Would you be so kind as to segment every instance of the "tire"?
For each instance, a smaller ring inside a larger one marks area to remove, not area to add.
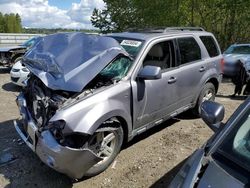
[[[207,100],[214,101],[215,99],[215,93],[216,95],[215,87],[212,83],[208,82],[209,83],[206,83],[199,96],[195,107],[193,110],[193,113],[198,116],[200,116],[200,106],[203,101]]]
[[[86,146],[98,156],[104,159],[89,169],[84,175],[84,176],[89,177],[95,176],[95,175],[99,174],[108,168],[114,160],[118,154],[120,152],[123,141],[124,135],[123,129],[119,121],[115,119],[115,123],[106,123],[101,126],[101,128],[98,128],[95,132],[89,139],[87,145],[89,146]],[[104,146],[105,144],[103,144],[104,140],[110,138],[109,140],[111,139],[111,135],[115,137],[109,142]],[[102,140],[102,144],[98,144],[97,142],[99,142],[96,140]],[[110,148],[113,150],[108,149],[109,151],[106,151],[107,149],[104,149],[108,146]],[[110,154],[111,155],[105,157],[106,154],[107,156],[110,151]],[[99,148],[97,150],[97,147],[101,147]]]

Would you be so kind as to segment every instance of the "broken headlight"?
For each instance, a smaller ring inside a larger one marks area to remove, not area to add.
[[[48,125],[42,130],[50,130],[57,142],[63,146],[65,146],[78,149],[83,148],[86,142],[89,138],[89,135],[84,134],[80,133],[75,133],[75,132],[70,134],[64,135],[62,131],[64,129],[66,122],[62,120],[58,120],[60,121],[49,122]]]
[[[53,135],[56,140],[59,141],[63,139],[63,137],[62,130],[64,129],[66,122],[63,120],[57,120],[59,121],[49,122],[48,125],[41,128],[40,132],[46,130],[50,130],[50,131]]]
[[[86,144],[89,139],[89,135],[84,134],[80,133],[71,133],[73,134],[64,135],[64,136],[63,140],[60,140],[60,144],[64,146],[66,146],[72,148],[79,149],[84,148]]]

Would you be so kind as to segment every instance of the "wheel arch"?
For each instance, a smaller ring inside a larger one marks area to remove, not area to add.
[[[127,122],[123,117],[119,116],[115,116],[115,118],[117,118],[119,122],[120,122],[124,133],[123,144],[127,142],[128,142],[128,134],[129,136],[128,123]]]
[[[215,78],[214,77],[209,79],[208,79],[205,84],[208,83],[212,83],[214,85],[216,93],[218,92],[219,85],[219,81]]]
[[[128,124],[125,118],[119,115],[115,115],[111,117],[106,119],[107,120],[103,121],[103,123],[102,123],[93,131],[95,131],[102,126],[104,122],[109,121],[110,120],[114,118],[118,120],[123,130],[123,134],[124,132],[123,137],[124,137],[123,139],[123,143],[129,142],[128,141],[128,135],[129,129]]]
[[[192,110],[195,115],[200,114],[198,113],[199,99],[201,94],[206,84],[210,83],[213,84],[213,85],[215,89],[215,95],[218,91],[219,86],[219,82],[217,78],[213,77],[212,77],[208,79],[204,82],[203,86],[200,91],[197,95],[195,99],[193,104],[194,104],[193,108]]]

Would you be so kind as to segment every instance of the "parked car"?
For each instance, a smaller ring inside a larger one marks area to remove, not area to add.
[[[30,71],[23,65],[21,60],[17,61],[12,67],[10,73],[10,75],[12,83],[19,86],[24,87],[27,85],[25,84],[29,76]]]
[[[217,103],[210,101],[205,101],[201,106],[201,116],[205,122],[215,133],[202,148],[195,151],[181,169],[170,184],[169,188],[180,188],[193,187],[202,188],[206,187],[223,188],[238,188],[249,187],[250,179],[250,97],[243,103],[239,107],[225,124],[221,122],[224,116],[224,107]]]
[[[23,65],[21,56],[16,60],[18,60],[12,67],[10,73],[10,75],[12,83],[22,87],[25,87],[26,85],[26,81],[28,80],[30,71]],[[27,50],[33,47],[36,43],[40,41],[42,37],[35,37],[29,40],[24,43],[26,46],[30,46],[25,50]]]
[[[0,48],[0,65],[7,67],[10,67],[15,63],[21,59],[21,58],[29,48],[30,48],[41,38],[39,37],[33,37],[22,44],[18,46],[16,46],[4,47]]]
[[[233,44],[235,45],[231,45],[223,54],[224,58],[224,67],[223,74],[226,76],[231,77],[235,76],[237,70],[236,63],[238,60],[247,61],[247,59],[250,59],[250,44]]]
[[[220,64],[222,57],[218,44],[212,34],[204,31],[185,31],[168,29],[142,33],[126,32],[104,36],[88,35],[81,33],[61,33],[47,36],[26,54],[23,58],[23,64],[32,72],[26,88],[16,99],[23,119],[22,123],[15,121],[15,128],[26,143],[40,158],[43,162],[52,168],[69,176],[77,179],[83,176],[93,176],[105,170],[113,161],[119,152],[123,143],[129,141],[137,135],[184,111],[195,108],[198,112],[202,100],[214,100],[222,76]]]

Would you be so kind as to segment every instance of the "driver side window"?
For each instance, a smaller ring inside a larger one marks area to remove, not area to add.
[[[174,46],[172,41],[163,41],[165,42],[161,42],[154,45],[149,51],[143,62],[143,67],[148,65],[160,67],[162,71],[164,71],[169,68],[171,68],[175,66],[175,59]]]

